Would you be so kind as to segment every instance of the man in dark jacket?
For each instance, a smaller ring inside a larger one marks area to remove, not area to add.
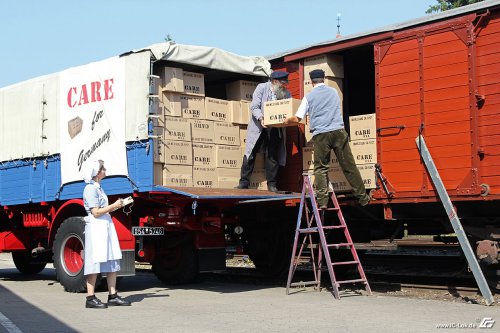
[[[237,188],[242,189],[249,188],[250,182],[250,177],[253,171],[255,162],[255,157],[261,146],[265,148],[265,168],[268,191],[277,192],[277,176],[280,165],[284,166],[286,162],[285,133],[285,128],[268,128],[263,125],[264,103],[268,101],[290,98],[291,94],[286,88],[288,81],[288,72],[275,71],[271,75],[271,81],[259,84],[255,89],[250,107],[251,115],[248,126],[245,153],[241,169],[241,177]]]

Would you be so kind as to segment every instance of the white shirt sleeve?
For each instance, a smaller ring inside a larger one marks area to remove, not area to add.
[[[307,97],[303,97],[302,101],[297,111],[295,116],[301,119],[303,119],[305,116],[307,112],[308,108],[308,102],[306,98]]]

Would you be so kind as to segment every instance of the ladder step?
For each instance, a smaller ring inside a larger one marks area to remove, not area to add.
[[[352,243],[340,243],[336,244],[327,244],[328,247],[336,247],[347,246],[351,246],[354,244]]]
[[[338,285],[342,284],[353,283],[362,282],[366,284],[368,282],[364,279],[354,279],[352,280],[346,280],[340,281],[336,281]]]
[[[338,229],[345,228],[345,226],[341,225],[337,225],[335,226],[324,226],[323,229]]]
[[[318,227],[312,227],[314,228],[310,228],[298,229],[299,233],[313,233],[318,232]]]
[[[307,281],[305,282],[299,282],[291,283],[290,286],[292,287],[301,286],[316,285],[320,282],[316,281]]]
[[[359,261],[347,261],[343,262],[332,262],[331,265],[333,266],[346,265],[355,264],[359,264]]]
[[[330,208],[322,209],[324,211],[338,211],[339,209],[340,208],[332,207],[328,207]],[[321,210],[321,208],[320,210],[318,206],[318,210],[322,211]]]

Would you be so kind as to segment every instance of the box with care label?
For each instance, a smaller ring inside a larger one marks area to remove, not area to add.
[[[196,120],[192,119],[194,120],[190,120],[191,126],[191,130],[192,142],[205,143],[209,144],[214,143],[214,122],[206,120]]]
[[[309,79],[309,73],[314,70],[319,69],[323,70],[325,72],[325,76],[329,77],[344,78],[344,65],[342,56],[327,54],[322,55],[316,56],[304,59],[304,78]]]
[[[205,102],[204,97],[197,97],[199,96],[181,94],[180,97],[182,117],[186,118],[199,119],[206,119],[206,115]]]
[[[164,162],[165,164],[180,165],[193,165],[192,152],[192,142],[180,141],[164,140],[164,155],[165,153]]]
[[[232,189],[237,186],[238,186],[240,177],[240,170],[238,169],[221,168],[217,168],[218,183],[218,187],[221,188],[227,188]]]
[[[193,187],[192,166],[186,165],[172,165],[166,164],[163,168],[163,174],[162,172],[163,180],[163,186]]]
[[[226,94],[227,100],[232,100],[236,101],[243,100],[251,101],[252,99],[253,93],[258,84],[257,82],[248,81],[244,80],[239,80],[226,84]]]
[[[350,131],[350,136],[351,140],[376,139],[376,113],[366,114],[355,116],[349,117]]]
[[[265,172],[266,171],[262,169],[258,169],[254,168],[252,175],[250,177],[250,181],[249,188],[254,189],[263,190],[267,190],[267,182]]]
[[[187,141],[191,141],[191,125],[189,120],[187,119],[175,117],[169,117],[165,117],[164,128],[164,140]]]
[[[216,150],[214,144],[193,143],[193,166],[199,166],[216,167]]]
[[[193,166],[193,187],[212,188],[217,188],[218,184],[217,169],[214,167],[197,166]]]
[[[376,187],[375,165],[376,164],[364,164],[362,165],[357,165],[358,169],[360,172],[362,178],[366,189],[375,189]]]
[[[246,145],[247,131],[247,127],[245,126],[241,126],[239,130],[240,134],[240,145],[241,147],[245,147]]]
[[[203,74],[191,72],[183,71],[183,75],[184,91],[185,94],[190,94],[197,95],[202,97],[205,96],[205,91],[204,76]]]
[[[241,153],[241,146],[216,145],[216,158],[217,162],[216,166],[219,168],[224,168],[241,169],[242,162]]]
[[[314,148],[312,147],[303,147],[302,149],[303,165],[303,171],[311,171],[311,173],[314,169]],[[333,150],[331,150],[330,155],[330,167],[333,167],[338,166],[338,161],[336,156]]]
[[[240,146],[240,139],[239,137],[240,131],[238,126],[230,124],[231,123],[214,122],[215,143],[222,145],[229,145]]]
[[[350,142],[350,146],[352,154],[357,165],[373,163],[377,163],[377,147],[375,139],[368,139],[364,140],[356,140]]]
[[[230,122],[230,102],[226,100],[216,99],[217,98],[206,97],[205,99],[206,119],[209,120],[223,122]]]
[[[162,91],[166,91],[180,93],[184,93],[184,88],[183,71],[181,68],[165,67],[162,74],[163,82]]]
[[[298,99],[291,98],[285,99],[265,102],[264,107],[264,125],[270,127],[280,127],[291,126],[283,124],[283,122],[285,119],[295,115],[301,102],[302,101]],[[297,126],[294,123],[293,126]]]

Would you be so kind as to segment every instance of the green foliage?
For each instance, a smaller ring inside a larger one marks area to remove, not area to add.
[[[163,39],[167,42],[175,42],[171,35],[169,34],[167,34],[166,38]]]
[[[485,0],[437,0],[437,4],[429,6],[429,9],[425,11],[427,14],[441,12],[451,9],[452,9],[468,5],[479,2],[483,1]]]

